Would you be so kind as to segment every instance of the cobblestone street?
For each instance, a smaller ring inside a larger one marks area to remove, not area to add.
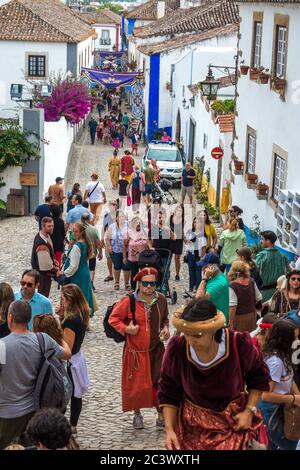
[[[96,295],[100,309],[95,315],[91,322],[84,344],[84,350],[88,365],[91,384],[88,392],[84,397],[83,408],[78,427],[78,439],[82,449],[162,449],[164,445],[164,432],[155,426],[156,411],[148,410],[144,413],[145,428],[141,431],[134,431],[132,427],[132,413],[123,414],[121,410],[121,399],[120,390],[122,346],[106,338],[103,331],[102,320],[107,307],[119,299],[125,292],[120,291],[116,293],[113,289],[113,283],[104,283],[103,280],[107,274],[106,261],[100,261],[97,266],[95,286],[97,290]],[[37,229],[37,224],[33,216],[21,218],[11,218],[0,221],[0,237],[2,244],[2,249],[0,255],[0,282],[5,281],[11,284],[15,290],[19,290],[19,282],[22,271],[30,267],[30,261],[32,242]],[[100,176],[100,180],[106,188],[108,199],[116,196],[116,191],[112,191],[107,166],[112,154],[112,146],[104,147],[98,143],[94,146],[90,145],[89,135],[86,130],[80,141],[75,147],[66,183],[66,189],[70,190],[74,182],[79,182],[83,190],[91,173],[95,170]],[[183,300],[182,295],[187,285],[187,265],[182,265],[181,277],[182,281],[174,283],[174,268],[172,267],[170,287],[176,287],[180,304]],[[59,298],[56,282],[52,284],[51,299],[55,304]],[[175,308],[170,304],[170,313]],[[142,154],[141,147],[138,154]]]

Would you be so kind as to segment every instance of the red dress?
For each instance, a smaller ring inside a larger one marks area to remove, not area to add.
[[[169,324],[168,319],[168,307],[166,299],[163,295],[159,293],[157,302],[152,305],[151,312],[149,318],[144,303],[140,301],[136,301],[136,313],[135,311],[136,322],[139,327],[139,331],[137,335],[126,335],[126,340],[123,353],[122,376],[122,409],[124,412],[146,408],[151,408],[156,406],[156,392],[164,351],[164,346],[159,337],[160,332],[163,327]],[[125,330],[132,319],[132,315],[130,311],[130,301],[128,296],[116,304],[110,316],[109,323],[121,334],[125,335]]]

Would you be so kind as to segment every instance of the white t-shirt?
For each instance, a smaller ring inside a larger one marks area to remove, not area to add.
[[[103,201],[103,194],[101,193],[105,192],[105,189],[103,185],[99,182],[95,181],[92,181],[87,184],[86,189],[88,193],[92,193],[90,197],[88,197],[90,203],[102,203]],[[93,190],[97,184],[97,186],[96,188],[93,192]]]
[[[208,367],[215,363],[216,362],[221,358],[223,357],[226,351],[226,337],[225,330],[223,330],[222,337],[220,345],[219,343],[218,351],[215,357],[212,361],[205,363],[201,362],[192,346],[190,344],[190,352],[192,360],[202,367]]]
[[[293,373],[288,373],[286,369],[282,360],[278,356],[274,355],[265,359],[265,363],[268,365],[272,381],[276,383],[275,387],[273,391],[274,393],[283,394],[290,394],[291,388],[293,381]]]

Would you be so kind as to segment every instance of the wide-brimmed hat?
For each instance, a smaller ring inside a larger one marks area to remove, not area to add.
[[[222,312],[218,310],[215,316],[207,320],[193,322],[188,320],[182,319],[182,315],[186,307],[182,307],[175,312],[172,317],[172,323],[176,330],[185,334],[194,336],[198,335],[200,336],[204,333],[214,333],[222,328],[226,327],[226,320],[225,316]]]

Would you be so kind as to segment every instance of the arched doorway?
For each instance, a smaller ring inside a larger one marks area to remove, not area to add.
[[[181,138],[181,121],[180,110],[178,109],[176,121],[176,129],[175,140],[178,142],[180,142]]]

